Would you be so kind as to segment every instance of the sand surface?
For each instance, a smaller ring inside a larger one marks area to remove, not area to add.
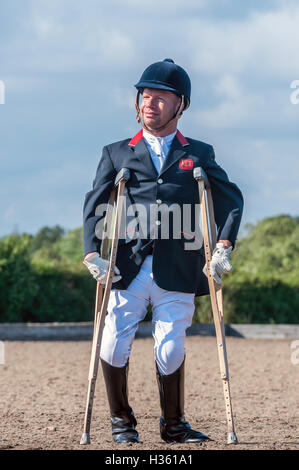
[[[129,386],[130,403],[137,419],[141,443],[117,445],[112,441],[107,399],[101,372],[98,377],[94,404],[90,446],[80,446],[87,389],[87,379],[91,346],[90,342],[5,342],[5,363],[0,366],[0,429],[0,449],[70,449],[141,450],[240,449],[245,450],[299,449],[299,365],[291,362],[291,340],[252,340],[227,337],[227,342],[233,410],[236,430],[239,442],[238,446],[226,446],[226,421],[223,392],[219,369],[215,338],[195,336],[186,338],[185,415],[194,428],[209,435],[214,440],[201,446],[188,444],[169,445],[161,441],[159,433],[159,401],[153,354],[153,342],[151,338],[135,340],[130,359]]]

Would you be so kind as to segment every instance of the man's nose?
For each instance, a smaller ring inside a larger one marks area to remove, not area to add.
[[[147,103],[148,105],[148,107],[153,108],[157,107],[156,106],[156,100],[154,98],[150,98]]]

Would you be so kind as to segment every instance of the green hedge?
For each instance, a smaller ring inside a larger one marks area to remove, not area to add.
[[[82,264],[82,260],[70,260],[68,249],[70,242],[74,237],[74,233],[69,233],[63,241],[63,250],[59,250],[59,243],[56,242],[52,244],[45,243],[37,248],[33,237],[27,234],[6,236],[0,243],[0,322],[20,322],[89,321],[93,319],[93,309],[95,290],[95,282]],[[61,253],[64,249],[68,254],[65,258]]]
[[[0,239],[0,322],[10,322],[92,321],[93,317],[96,283],[82,263],[82,227],[68,232],[58,226],[53,227],[44,227],[34,236],[27,234],[12,234]],[[228,275],[223,276],[224,312],[226,323],[299,323],[299,218],[285,215],[264,219],[254,226],[245,226],[246,233],[237,243],[231,257],[234,270]],[[196,298],[194,321],[201,322],[213,322],[209,296]],[[150,319],[151,313],[150,307],[146,319]]]
[[[249,282],[235,284],[224,282],[223,294],[224,304],[224,314],[225,322],[230,323],[271,323],[275,324],[284,323],[290,323],[295,324],[299,323],[299,316],[298,312],[299,304],[299,288],[295,286],[291,286],[283,282],[276,279],[263,280],[257,279],[253,279]],[[209,322],[213,321],[209,295],[202,298],[195,299],[196,311],[193,321],[205,322]]]

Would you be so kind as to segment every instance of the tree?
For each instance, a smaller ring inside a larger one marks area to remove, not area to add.
[[[53,227],[45,226],[41,228],[33,238],[31,245],[31,251],[33,252],[45,247],[49,247],[50,246],[62,238],[65,234],[65,229],[58,225],[56,225]]]

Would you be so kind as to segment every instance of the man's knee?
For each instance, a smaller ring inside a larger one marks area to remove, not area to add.
[[[100,358],[112,366],[117,367],[124,367],[127,363],[129,356],[129,355],[124,354],[122,351],[118,352],[110,353],[112,352],[106,349],[102,350],[101,348],[100,357]]]
[[[183,361],[185,356],[185,351],[184,344],[181,342],[177,344],[175,341],[168,341],[162,344],[155,348],[155,358],[159,372],[163,375],[169,375],[176,371],[179,368]]]
[[[125,366],[128,360],[130,353],[131,347],[131,343],[126,342],[121,340],[114,336],[108,335],[103,334],[102,344],[100,350],[100,358],[102,359],[112,366],[117,367],[121,367]]]

